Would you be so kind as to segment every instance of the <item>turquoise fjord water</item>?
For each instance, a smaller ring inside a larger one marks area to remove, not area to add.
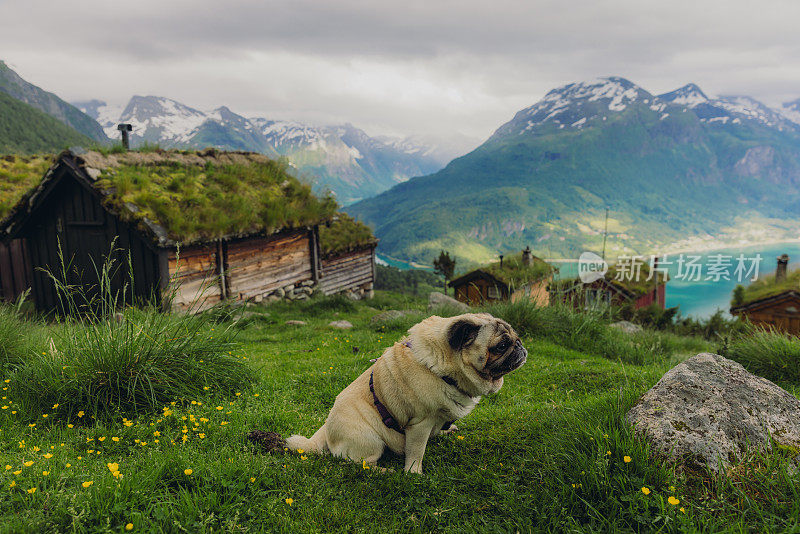
[[[739,255],[743,254],[745,258],[753,258],[760,254],[762,259],[759,265],[759,278],[774,273],[776,265],[776,258],[782,254],[788,254],[790,258],[789,270],[800,268],[800,241],[724,249],[692,253],[688,251],[682,254],[687,262],[691,256],[700,256],[696,263],[702,266],[700,280],[678,279],[678,262],[680,254],[669,254],[663,259],[672,264],[667,266],[670,277],[666,292],[666,307],[679,307],[682,316],[692,316],[698,318],[707,318],[720,309],[727,315],[733,290],[739,282],[734,275]],[[722,277],[717,281],[713,275],[709,278],[709,265],[713,264],[719,255],[730,262],[730,266],[720,270],[729,272],[729,280]],[[571,278],[577,276],[577,263],[557,263],[560,278]],[[390,265],[403,269],[412,268],[409,264],[393,260],[387,260]],[[749,283],[749,279],[741,282],[744,286]],[[746,267],[750,268],[751,262],[746,261]],[[616,258],[608,258],[610,262],[614,262]]]

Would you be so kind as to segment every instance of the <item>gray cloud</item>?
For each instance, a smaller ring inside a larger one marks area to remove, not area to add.
[[[740,0],[651,2],[633,1],[443,1],[369,2],[353,0],[321,1],[142,1],[128,3],[88,0],[75,4],[40,0],[4,0],[0,5],[0,49],[4,58],[32,81],[69,99],[99,98],[122,103],[133,93],[165,95],[204,109],[224,104],[239,112],[320,122],[350,121],[375,133],[462,134],[484,138],[516,111],[535,102],[551,87],[600,75],[616,74],[629,78],[653,92],[663,92],[693,80],[710,93],[747,93],[771,103],[800,97],[800,2],[771,0],[756,4]]]

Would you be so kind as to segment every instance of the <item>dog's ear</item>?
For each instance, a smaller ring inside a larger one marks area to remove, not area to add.
[[[461,319],[452,324],[448,332],[448,340],[449,344],[453,350],[459,351],[471,345],[475,340],[482,326],[474,323],[470,321]]]

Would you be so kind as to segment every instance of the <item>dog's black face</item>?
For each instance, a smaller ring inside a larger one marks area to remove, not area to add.
[[[527,351],[523,346],[517,334],[509,324],[488,314],[475,314],[468,318],[458,318],[451,326],[449,330],[449,344],[452,349],[461,353],[463,362],[469,364],[483,380],[495,381],[524,364],[527,357]]]

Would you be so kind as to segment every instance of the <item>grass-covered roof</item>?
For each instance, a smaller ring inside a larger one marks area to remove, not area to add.
[[[93,181],[93,186],[102,193],[104,205],[122,219],[137,225],[144,230],[158,227],[159,239],[187,244],[221,238],[274,232],[284,228],[308,226],[331,220],[338,207],[331,197],[318,198],[312,193],[309,185],[304,184],[288,173],[285,164],[254,153],[206,151],[198,152],[149,150],[142,152],[113,153],[89,152],[76,156],[68,152],[59,157],[72,157]],[[40,180],[47,166],[32,159],[16,179],[25,185],[9,189],[0,200],[6,215],[12,205],[23,197],[25,191]]]
[[[0,220],[8,215],[12,208],[23,196],[27,192],[38,185],[45,173],[54,161],[54,155],[40,155],[30,156],[9,155],[0,157]]]
[[[487,273],[499,281],[504,283],[510,288],[517,288],[529,283],[539,280],[551,274],[556,269],[538,257],[533,256],[531,264],[527,266],[522,259],[522,253],[504,257],[502,264],[495,262],[478,268],[477,270]],[[454,280],[455,283],[460,278],[470,273],[464,273]]]
[[[736,306],[746,305],[767,298],[772,297],[790,290],[800,291],[800,270],[795,270],[787,273],[787,277],[778,283],[774,274],[764,276],[744,287],[741,300],[737,303],[735,295],[731,305]]]
[[[338,213],[330,224],[320,227],[320,242],[322,254],[328,256],[339,254],[359,249],[368,246],[376,245],[377,241],[371,229],[364,224],[356,220],[351,216],[345,213]]]

